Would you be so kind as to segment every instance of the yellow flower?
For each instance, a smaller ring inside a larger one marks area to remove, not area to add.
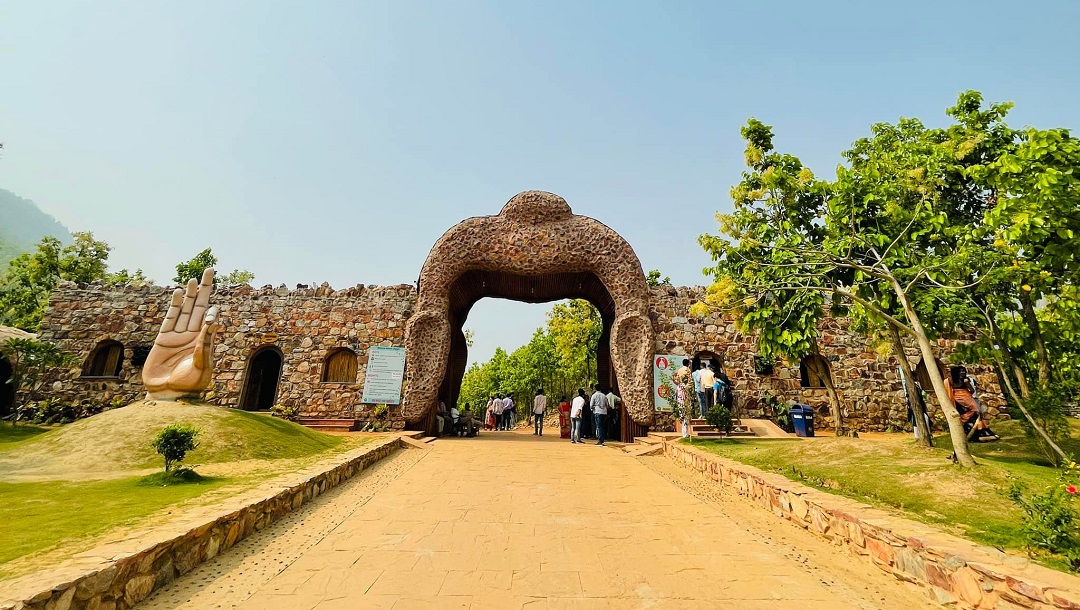
[[[993,242],[994,247],[998,248],[1002,248],[1006,246],[1006,242],[1002,239],[998,239]]]
[[[1026,292],[1030,292],[1032,289],[1031,285],[1025,284],[1021,286],[1022,290]]]

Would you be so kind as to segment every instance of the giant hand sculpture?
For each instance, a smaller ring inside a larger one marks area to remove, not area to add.
[[[214,269],[204,270],[201,284],[190,278],[185,291],[182,287],[175,290],[170,305],[156,339],[143,367],[142,376],[148,399],[169,400],[185,396],[195,396],[209,387],[213,371],[212,348],[214,335],[221,327],[216,323],[217,307],[207,307],[213,287]]]

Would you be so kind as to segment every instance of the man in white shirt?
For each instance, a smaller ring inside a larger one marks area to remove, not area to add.
[[[596,446],[605,446],[605,435],[606,417],[608,406],[608,400],[605,394],[601,390],[599,384],[594,386],[594,393],[591,398],[590,403],[590,407],[593,413],[597,442]]]
[[[495,421],[495,430],[503,430],[503,399],[497,395],[492,400],[493,410]]]
[[[571,442],[581,444],[580,438],[582,413],[586,402],[584,389],[578,389],[578,395],[572,400],[570,413],[571,421]]]
[[[507,394],[503,401],[503,407],[504,429],[507,430],[511,430],[514,423],[513,417],[514,415],[514,403],[509,394]]]
[[[701,369],[699,379],[701,387],[701,391],[704,395],[705,400],[700,403],[700,415],[703,420],[708,411],[714,404],[714,395],[715,375],[711,366],[709,366]]]
[[[543,420],[546,413],[546,396],[541,388],[537,393],[534,399],[533,408],[532,412],[534,421],[534,435],[542,436],[543,424]]]

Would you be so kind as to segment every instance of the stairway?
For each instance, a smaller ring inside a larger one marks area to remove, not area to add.
[[[354,431],[358,429],[359,420],[353,419],[337,419],[315,418],[300,418],[296,421],[301,425],[322,432],[347,432]]]
[[[699,438],[723,438],[725,435],[714,428],[703,419],[692,419],[690,423],[690,433],[692,437]],[[728,437],[752,437],[756,435],[750,428],[742,423],[741,420],[735,420]]]

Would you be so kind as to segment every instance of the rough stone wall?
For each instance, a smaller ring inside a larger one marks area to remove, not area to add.
[[[756,337],[738,332],[734,320],[728,316],[711,315],[705,319],[690,315],[690,307],[704,297],[704,287],[652,287],[651,300],[651,315],[656,334],[655,352],[684,355],[691,358],[699,352],[713,352],[722,358],[725,371],[733,381],[735,395],[749,415],[756,414],[762,405],[762,398],[767,394],[813,406],[818,415],[815,426],[820,429],[832,426],[828,396],[824,388],[801,388],[799,362],[774,364],[772,375],[760,375],[755,372]],[[847,331],[850,321],[845,318],[828,318],[821,322],[819,343],[822,354],[828,361],[831,375],[845,412],[847,426],[859,430],[882,430],[907,426],[907,405],[895,358],[891,355],[883,356],[873,349],[865,336]],[[1005,405],[996,376],[989,367],[967,365],[968,370],[975,378],[980,390],[980,399],[994,417],[1004,412]],[[941,361],[948,363],[955,341],[939,340],[936,347]],[[921,360],[917,347],[910,342],[905,352],[913,370]],[[930,391],[928,399],[931,410],[940,412]]]
[[[1080,609],[1080,584],[1074,576],[1033,564],[1025,558],[963,540],[929,526],[902,518],[856,501],[813,489],[791,481],[776,473],[769,473],[680,443],[664,442],[664,454],[677,463],[696,471],[709,480],[752,501],[768,511],[830,541],[882,571],[924,589],[938,605],[928,606],[967,609]]]
[[[213,385],[205,399],[222,406],[240,406],[247,361],[258,349],[272,345],[284,356],[276,403],[300,406],[302,416],[368,418],[374,406],[360,404],[370,346],[404,347],[404,325],[411,315],[417,299],[412,285],[355,287],[336,291],[325,284],[316,288],[252,288],[248,286],[216,289],[210,301],[219,308],[219,321],[225,327],[216,340]],[[41,339],[55,343],[78,358],[79,366],[60,373],[49,395],[68,402],[106,402],[116,396],[132,401],[144,395],[140,367],[132,362],[138,348],[150,349],[169,303],[172,289],[153,286],[129,286],[79,285],[65,283],[54,292],[41,327]],[[118,378],[82,378],[82,366],[97,343],[113,339],[124,344],[124,360]],[[359,357],[356,383],[321,383],[322,368],[327,354],[339,347],[351,348]]]

